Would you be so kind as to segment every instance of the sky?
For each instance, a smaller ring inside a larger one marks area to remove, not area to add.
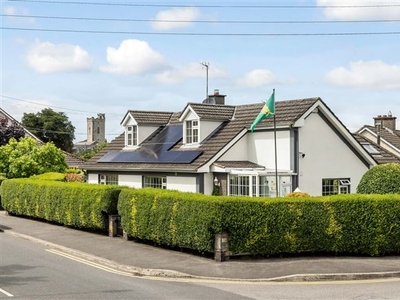
[[[109,142],[123,131],[120,123],[128,110],[181,111],[188,102],[201,102],[206,98],[207,84],[207,70],[202,64],[208,64],[208,91],[211,95],[215,89],[226,96],[226,104],[235,105],[264,102],[276,89],[276,101],[320,97],[352,133],[366,124],[372,125],[374,116],[391,113],[398,118],[396,127],[400,130],[400,0],[378,1],[365,0],[207,1],[160,0],[156,1],[72,0],[47,1],[1,0],[1,87],[0,106],[16,119],[20,121],[24,113],[35,113],[49,107],[58,112],[64,112],[75,127],[75,142],[86,140],[86,119],[104,112],[106,116],[106,137]]]

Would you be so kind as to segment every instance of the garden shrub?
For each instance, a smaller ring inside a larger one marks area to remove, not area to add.
[[[10,179],[3,182],[2,188],[3,206],[9,212],[16,215],[20,215],[43,219],[74,227],[96,230],[108,231],[108,215],[113,214],[117,214],[117,208],[118,196],[122,187],[105,185],[97,185],[82,183],[70,183],[54,181],[37,180],[29,179]]]
[[[389,163],[375,166],[366,172],[363,176],[357,188],[357,193],[364,194],[400,194],[400,164],[396,163]]]
[[[30,179],[39,180],[45,180],[60,181],[64,181],[66,176],[64,173],[52,172],[47,172],[49,173],[45,173],[38,175],[31,176]]]

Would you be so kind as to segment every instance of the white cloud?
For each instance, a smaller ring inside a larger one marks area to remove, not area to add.
[[[186,66],[170,69],[156,75],[157,80],[162,83],[167,83],[171,84],[178,83],[190,78],[206,78],[206,72],[200,63],[191,63]],[[209,78],[221,78],[226,76],[224,71],[213,66],[209,66]]]
[[[29,17],[30,14],[28,9],[27,8],[23,8],[12,6],[5,6],[3,9],[4,14],[8,16],[9,18],[15,22],[26,23],[34,23],[35,21],[36,20],[32,17]],[[25,16],[23,17],[16,17],[14,16],[18,15]]]
[[[372,61],[364,61],[350,62],[350,68],[341,67],[331,70],[326,76],[326,80],[330,83],[337,86],[374,89],[400,89],[400,65],[390,65],[385,63],[380,60],[376,60]]]
[[[49,42],[43,42],[37,41],[33,47],[28,52],[26,58],[29,65],[32,68],[36,71],[42,73],[66,72],[77,71],[81,71],[90,70],[92,64],[92,60],[87,51],[83,49],[79,46],[67,44],[53,44]]]
[[[354,20],[377,19],[395,19],[400,17],[400,7],[362,7],[358,8],[328,7],[324,9],[324,13],[325,17],[329,19],[344,20]],[[345,1],[341,0],[318,0],[317,3],[320,6],[365,6],[380,5],[385,4],[380,1],[362,0],[349,0]],[[393,4],[398,4],[398,1],[392,1]]]
[[[275,75],[270,71],[266,69],[255,69],[245,74],[245,76],[237,81],[237,85],[243,87],[247,87],[251,88],[270,85],[270,84],[274,83],[278,83],[278,81]]]
[[[179,28],[183,28],[191,26],[193,21],[197,20],[200,16],[200,12],[197,8],[193,7],[186,7],[184,8],[174,8],[170,10],[161,11],[157,15],[155,21],[151,22],[152,28],[158,30],[171,30]],[[169,21],[175,21],[173,22],[167,22]],[[161,22],[164,20],[165,22]]]
[[[120,45],[118,49],[111,47],[107,47],[107,60],[110,66],[105,66],[99,67],[101,71],[119,74],[138,74],[156,70],[164,66],[165,60],[163,56],[151,48],[147,42],[134,39],[124,40]]]

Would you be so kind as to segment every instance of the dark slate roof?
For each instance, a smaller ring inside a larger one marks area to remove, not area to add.
[[[380,133],[381,138],[385,140],[391,144],[395,147],[399,149],[400,149],[400,130],[395,130],[393,131],[385,127],[382,127]],[[376,134],[377,134],[377,128],[373,126],[368,125],[364,125],[358,132],[365,128],[368,129]]]
[[[217,161],[212,164],[218,167],[225,168],[247,169],[253,169],[257,168],[260,169],[265,169],[265,167],[249,161]]]
[[[172,112],[149,111],[143,111],[129,110],[128,113],[132,115],[138,124],[155,124],[164,125],[169,123],[170,119],[173,114]]]
[[[195,112],[199,117],[201,119],[207,119],[224,120],[228,120],[232,118],[235,110],[235,106],[226,105],[210,104],[193,103],[189,103],[188,106],[190,106]]]
[[[371,141],[363,136],[357,133],[353,134],[353,135],[356,139],[367,151],[374,159],[378,164],[393,163],[400,163],[400,157],[398,157],[385,149],[376,143]]]
[[[136,169],[145,170],[155,170],[174,171],[178,170],[192,172],[196,170],[208,162],[244,129],[248,130],[251,124],[260,112],[264,104],[258,103],[256,104],[251,104],[234,106],[230,106],[225,110],[221,108],[221,111],[227,112],[233,109],[234,111],[233,117],[222,122],[212,134],[204,140],[200,146],[194,149],[202,151],[202,154],[189,164],[153,163],[113,163],[98,162],[99,159],[109,152],[123,150],[125,141],[123,133],[115,139],[106,147],[99,152],[84,165],[84,168],[90,170],[132,170]],[[302,99],[276,102],[276,118],[277,126],[287,126],[294,123],[313,105],[321,98],[310,98],[308,99]],[[262,120],[256,127],[273,127],[273,118]],[[200,107],[208,108],[210,113],[215,109],[216,105],[202,104],[195,104],[197,111],[203,111]],[[174,150],[178,149],[182,144],[182,140],[174,146]],[[178,120],[172,119],[170,124],[176,124]],[[174,119],[178,114],[173,114]]]

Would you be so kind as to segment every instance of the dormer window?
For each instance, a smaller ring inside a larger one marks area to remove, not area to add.
[[[126,138],[125,136],[126,142],[126,146],[129,147],[137,146],[138,142],[137,125],[131,125],[126,127]]]
[[[189,120],[191,121],[186,121],[186,144],[191,144],[200,142],[199,141],[199,127],[198,120]]]

